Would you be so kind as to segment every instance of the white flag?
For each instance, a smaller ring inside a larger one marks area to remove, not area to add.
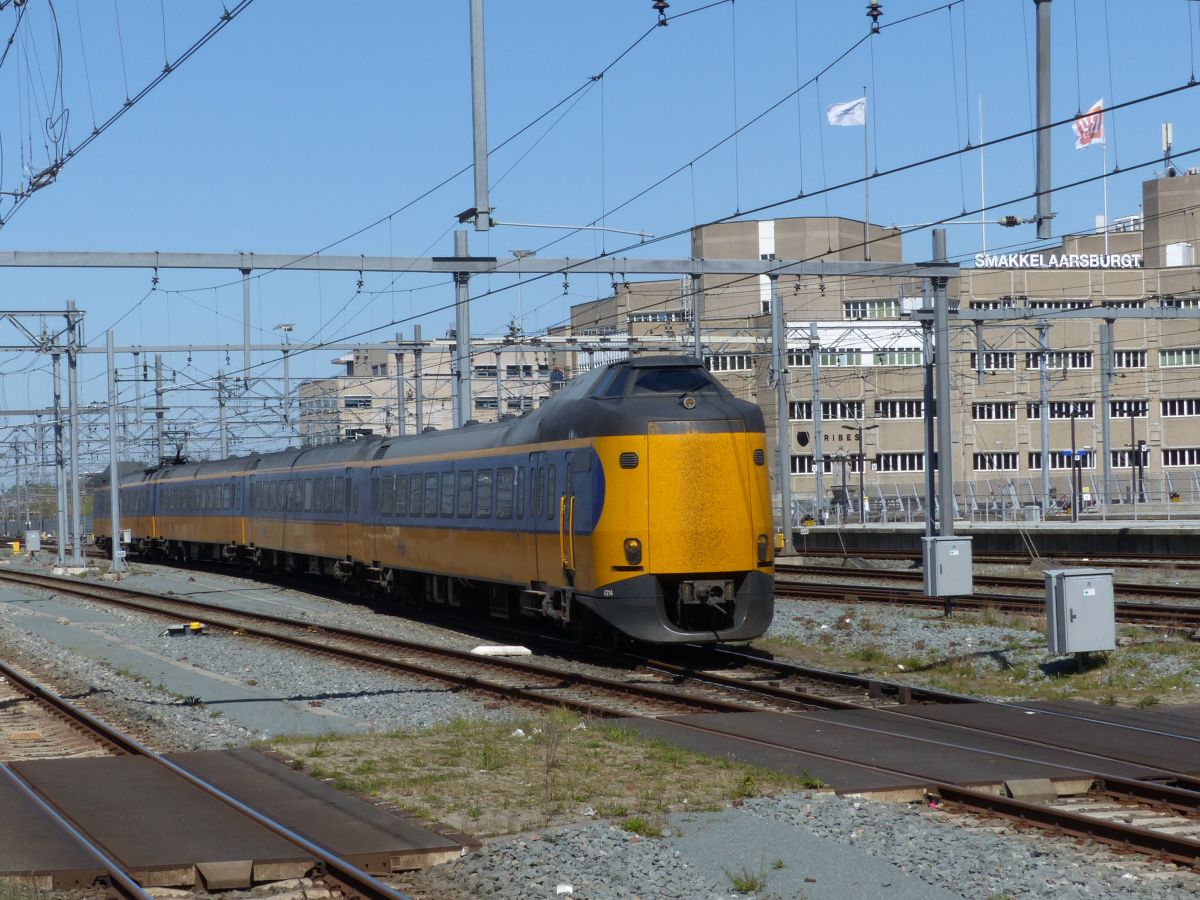
[[[854,100],[833,104],[827,108],[827,118],[830,125],[839,126],[865,126],[866,96]]]
[[[1075,150],[1083,149],[1093,143],[1105,144],[1103,124],[1103,99],[1101,98],[1084,114],[1075,119],[1072,127],[1076,135]]]

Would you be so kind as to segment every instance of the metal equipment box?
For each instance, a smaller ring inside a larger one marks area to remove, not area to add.
[[[1045,570],[1048,650],[1053,653],[1075,653],[1113,649],[1115,645],[1115,612],[1113,588],[1113,569],[1076,568]]]
[[[970,595],[973,591],[972,547],[970,537],[942,536],[922,537],[922,550],[924,569],[924,591],[927,596],[945,597]]]

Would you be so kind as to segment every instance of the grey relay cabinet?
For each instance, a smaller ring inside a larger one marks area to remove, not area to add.
[[[942,597],[967,596],[973,593],[972,543],[970,537],[942,536],[922,537],[922,548],[924,568],[924,591],[927,596]]]
[[[1075,653],[1113,649],[1115,645],[1115,614],[1113,588],[1113,569],[1054,569],[1045,571],[1048,649],[1053,653]]]

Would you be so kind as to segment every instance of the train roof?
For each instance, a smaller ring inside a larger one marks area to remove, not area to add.
[[[743,421],[750,427],[762,428],[761,412],[755,404],[735,399],[708,371],[699,358],[675,356],[652,356],[626,359],[602,365],[567,382],[540,407],[519,417],[507,417],[496,423],[469,423],[462,428],[401,436],[361,438],[332,445],[282,451],[165,467],[152,474],[153,480],[180,480],[204,475],[239,474],[251,471],[314,466],[333,466],[368,461],[400,459],[416,456],[440,455],[618,432],[650,420],[679,419],[711,419],[727,422]],[[686,393],[703,397],[703,402],[686,409],[678,402]],[[144,479],[144,473],[133,477],[123,474],[125,484]],[[653,384],[649,389],[638,389],[642,384]]]

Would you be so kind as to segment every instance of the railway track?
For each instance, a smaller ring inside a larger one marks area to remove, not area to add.
[[[793,582],[776,580],[776,596],[792,599],[837,602],[868,602],[922,608],[944,608],[945,598],[929,597],[919,590],[899,587],[882,587],[866,584],[842,582],[837,583]],[[1115,603],[1116,621],[1131,624],[1149,624],[1174,627],[1200,628],[1200,607],[1194,607],[1127,601],[1119,601]],[[996,594],[978,593],[973,595],[953,598],[953,608],[960,610],[987,610],[1036,616],[1045,615],[1045,596],[1023,596],[1012,594]],[[876,572],[848,573],[838,570],[843,577],[876,578]],[[879,577],[890,579],[890,573]]]
[[[660,660],[640,659],[633,681],[601,678],[508,659],[485,658],[376,635],[225,608],[191,599],[158,596],[128,589],[8,571],[0,573],[0,579],[77,595],[157,615],[197,618],[210,625],[365,664],[385,666],[521,701],[570,707],[588,716],[643,718],[667,717],[682,728],[729,736],[708,717],[686,715],[699,712],[769,712],[789,714],[815,710],[871,710],[887,721],[847,725],[863,741],[900,735],[911,718],[903,709],[914,704],[963,703],[970,698],[752,657],[739,659],[740,669],[733,674]],[[919,782],[930,796],[942,802],[988,815],[1001,815],[1054,831],[1099,840],[1195,866],[1200,860],[1200,782],[1183,773],[1159,770],[1153,782],[1110,775],[1118,759],[1095,751],[1077,776],[1083,787],[1049,800],[1036,801],[963,787],[932,776],[932,769],[918,765],[902,769],[852,763],[861,769]],[[970,740],[1003,735],[1002,730],[957,726],[955,743],[927,742],[931,759],[949,747],[1044,766],[1053,743],[1016,739],[1020,753],[970,749]],[[794,747],[759,736],[753,742],[793,753]]]
[[[9,689],[46,710],[57,721],[68,723],[75,739],[66,742],[69,747],[82,735],[105,755],[128,755],[140,757],[236,811],[259,826],[280,837],[312,858],[313,865],[330,885],[348,896],[374,900],[403,900],[403,895],[300,834],[222,791],[170,760],[152,751],[134,739],[96,718],[8,666],[0,662],[0,678]],[[149,900],[152,895],[142,888],[135,877],[106,851],[99,839],[86,834],[44,800],[35,786],[10,765],[0,766],[0,778],[23,794],[66,834],[88,856],[96,860],[106,873],[109,890],[119,896]]]
[[[1008,551],[991,550],[984,552],[974,551],[973,562],[977,565],[1024,565],[1038,561],[1060,564],[1072,563],[1096,567],[1147,568],[1160,568],[1167,565],[1179,570],[1200,570],[1200,555],[1183,556],[1176,554],[1155,555],[1142,553],[1134,554],[1106,553],[1102,555],[1086,554],[1056,554],[1044,556],[1035,556],[1025,551]],[[872,550],[856,549],[850,553],[840,554],[829,552],[811,552],[804,555],[823,558],[848,557],[873,560],[922,562],[922,551],[918,546],[910,550]]]

